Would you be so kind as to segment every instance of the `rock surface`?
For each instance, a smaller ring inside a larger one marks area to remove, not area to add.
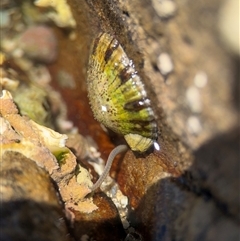
[[[13,240],[24,240],[28,241],[37,240],[45,240],[52,241],[56,240],[65,241],[70,240],[69,237],[65,220],[63,209],[48,173],[38,166],[31,160],[17,152],[12,152],[8,151],[2,157],[0,163],[1,207],[1,222],[0,232],[2,241]]]
[[[125,221],[129,224],[125,234],[117,211],[111,200],[102,193],[95,193],[92,200],[98,209],[90,214],[78,212],[69,207],[71,219],[75,221],[69,229],[73,238],[85,240],[147,240],[151,241],[166,240],[199,240],[203,241],[226,240],[234,241],[239,239],[239,137],[239,55],[227,48],[218,30],[220,15],[224,4],[224,0],[202,1],[146,1],[118,1],[68,0],[75,24],[70,29],[66,28],[52,27],[58,42],[58,57],[55,62],[46,68],[52,81],[51,86],[60,92],[66,103],[69,118],[78,129],[81,135],[90,137],[93,149],[97,146],[99,152],[92,156],[94,161],[99,154],[105,161],[113,146],[123,142],[122,138],[110,132],[106,132],[93,118],[88,102],[86,84],[86,72],[91,42],[100,31],[107,32],[117,38],[129,57],[133,61],[144,84],[154,112],[158,126],[158,140],[161,150],[140,155],[129,150],[114,162],[110,175],[117,181],[121,190],[128,198]],[[2,45],[10,58],[7,67],[13,62],[19,65],[18,52],[9,53],[11,48],[11,40]],[[88,167],[86,151],[75,143],[74,147],[80,148],[79,161]],[[24,5],[24,13],[30,16],[35,6]],[[37,67],[31,64],[26,76],[32,76],[31,70]],[[96,181],[97,175],[92,168],[88,168]],[[59,9],[58,2],[54,0],[55,9]],[[37,13],[43,18],[46,25],[45,15]],[[26,61],[20,66],[23,71]],[[163,63],[162,56],[169,61]],[[73,168],[71,171],[68,176],[74,175]],[[55,15],[63,12],[53,11]],[[72,188],[66,194],[71,194]],[[60,4],[67,4],[63,0]]]

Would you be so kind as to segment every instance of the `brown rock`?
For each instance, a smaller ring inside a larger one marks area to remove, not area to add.
[[[68,234],[64,217],[63,208],[60,204],[60,202],[49,176],[46,171],[36,165],[36,163],[19,153],[13,152],[5,152],[0,162],[1,208],[1,228],[0,232],[2,241],[16,240],[23,240],[27,241],[38,240],[46,240],[51,241],[59,240],[63,241],[68,240]]]
[[[104,241],[109,240],[114,241],[123,240],[126,234],[125,234],[118,212],[116,208],[112,202],[105,194],[101,193],[96,193],[93,198],[94,198],[94,204],[98,206],[98,209],[88,214],[77,212],[75,213],[75,217],[74,232],[75,236],[80,238],[83,237],[90,239],[88,240],[94,239],[92,240]]]
[[[218,19],[218,14],[222,1],[205,1],[201,2],[183,1],[176,1],[176,10],[170,19],[162,21],[149,1],[124,1],[118,2],[89,0],[80,5],[88,12],[85,16],[77,14],[80,8],[79,1],[69,1],[78,25],[82,27],[87,40],[93,38],[101,31],[108,32],[116,37],[134,63],[145,85],[157,118],[159,133],[159,141],[163,158],[140,156],[127,153],[120,165],[114,165],[112,172],[117,178],[121,187],[129,197],[131,205],[135,209],[130,216],[130,220],[146,240],[237,240],[239,233],[238,229],[239,221],[237,214],[239,210],[238,194],[239,186],[239,165],[238,161],[239,157],[238,147],[235,143],[239,142],[239,136],[233,133],[239,133],[238,123],[239,115],[239,66],[239,59],[229,53],[222,44],[216,28]],[[157,63],[158,58],[163,52],[168,54],[173,63],[172,73],[165,76],[158,70]],[[100,147],[106,145],[95,135],[97,128],[92,124],[90,128]],[[178,169],[180,176],[176,179],[171,178],[175,174],[174,165]],[[83,25],[87,21],[85,29]]]

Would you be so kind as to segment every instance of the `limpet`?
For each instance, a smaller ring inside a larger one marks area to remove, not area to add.
[[[157,138],[157,127],[152,109],[143,84],[135,68],[133,61],[129,59],[119,42],[112,36],[107,33],[100,33],[93,44],[89,60],[87,82],[88,88],[88,92],[90,103],[95,119],[111,130],[124,136],[125,140],[133,151],[144,152],[149,149]]]
[[[156,146],[157,132],[157,127],[152,109],[143,84],[135,68],[133,61],[130,60],[117,39],[107,33],[100,33],[93,43],[92,50],[89,60],[87,81],[89,101],[95,118],[97,120],[105,126],[115,132],[123,135],[131,150],[142,153],[147,151],[153,144]],[[115,156],[129,148],[125,145],[120,145],[113,149],[109,156],[103,173],[99,179],[91,188],[93,192],[100,186],[108,174]]]

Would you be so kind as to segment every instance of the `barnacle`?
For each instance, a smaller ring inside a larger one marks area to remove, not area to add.
[[[17,107],[13,101],[11,93],[7,90],[3,90],[2,95],[0,99],[0,115],[3,119],[5,128],[2,131],[2,141],[4,145],[2,144],[0,151],[0,157],[6,151],[16,151],[22,153],[29,158],[34,160],[38,165],[43,167],[48,170],[50,174],[59,167],[57,162],[52,152],[65,152],[66,150],[65,143],[67,136],[63,134],[60,134],[44,126],[39,125],[30,119],[26,117],[19,115]]]
[[[98,208],[93,202],[92,199],[85,199],[86,195],[91,192],[90,186],[92,185],[88,172],[79,165],[79,173],[75,177],[75,172],[77,164],[75,156],[65,144],[68,137],[67,135],[59,133],[51,129],[41,125],[32,120],[28,117],[20,115],[10,92],[4,89],[0,98],[0,121],[1,125],[0,132],[0,164],[3,159],[3,155],[8,152],[18,152],[37,163],[37,165],[42,167],[47,170],[53,179],[57,183],[63,201],[64,201],[67,208],[72,208],[81,212],[90,213]]]

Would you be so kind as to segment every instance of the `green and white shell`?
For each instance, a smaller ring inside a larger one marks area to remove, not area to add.
[[[88,76],[87,81],[90,104],[95,118],[106,127],[124,136],[125,140],[133,151],[144,152],[149,149],[157,138],[157,127],[152,109],[143,84],[138,74],[132,61],[128,57],[122,47],[116,39],[107,33],[101,33],[95,40],[92,47],[92,51],[90,55],[88,69]]]

